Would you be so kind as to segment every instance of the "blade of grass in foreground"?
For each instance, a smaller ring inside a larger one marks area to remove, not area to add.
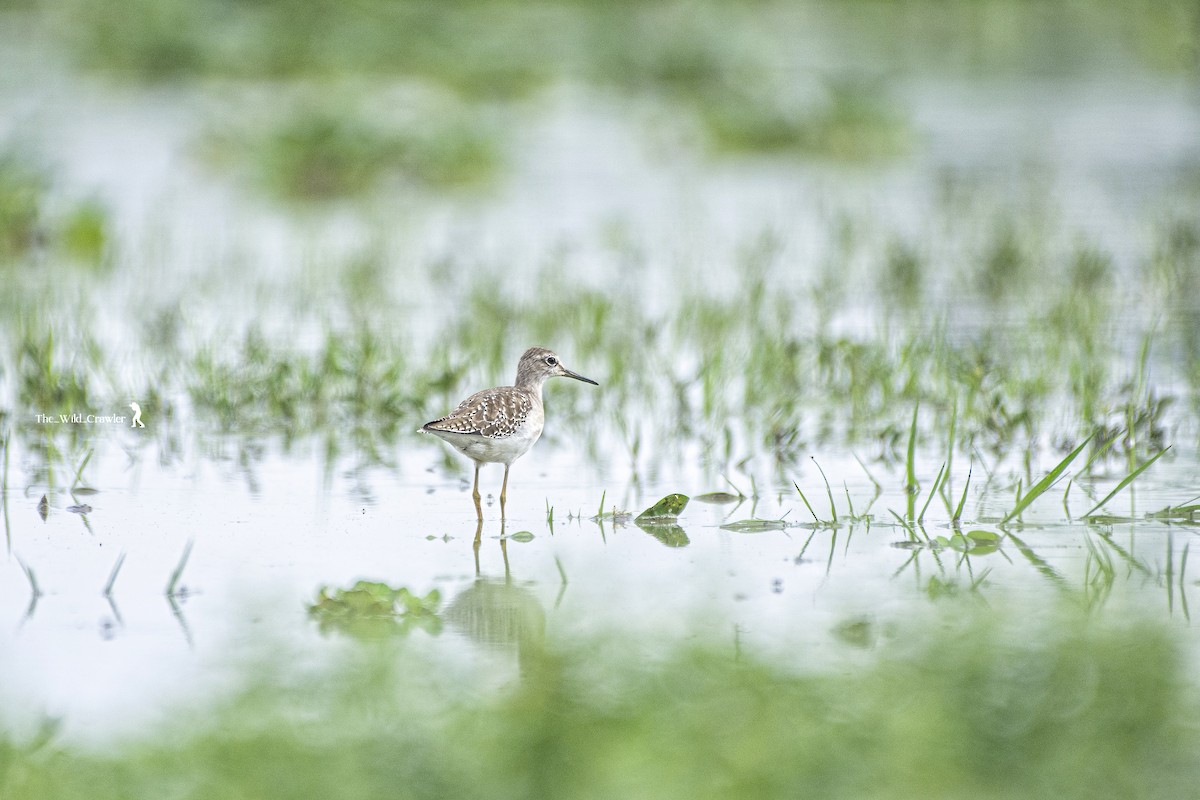
[[[796,482],[794,480],[793,484],[802,500],[812,516],[813,516],[815,522],[820,523],[820,520],[809,502]]]
[[[1105,497],[1084,515],[1085,518],[1090,516],[1097,511],[1134,480],[1145,470],[1172,448],[1168,447],[1149,459],[1128,475]]]
[[[968,493],[973,469],[969,469],[968,474],[961,498],[953,514],[952,521],[957,522],[961,519]]]
[[[1031,487],[1018,501],[1011,512],[999,524],[1005,524],[1016,517],[1035,500],[1051,487],[1058,479],[1066,469],[1090,442],[1094,435],[1090,435],[1043,478]]]
[[[917,518],[917,523],[922,524],[926,512],[933,499],[937,494],[943,482],[948,474],[945,462],[939,471],[929,495],[926,500],[920,513]]]
[[[915,515],[915,503],[918,486],[915,471],[915,450],[919,404],[914,409],[906,455],[906,481],[905,488],[907,507],[907,519],[912,520]]]
[[[813,458],[813,462],[822,476],[827,489],[827,494],[831,508],[831,521],[836,527],[837,521],[837,515],[834,500],[829,482],[818,462]]]

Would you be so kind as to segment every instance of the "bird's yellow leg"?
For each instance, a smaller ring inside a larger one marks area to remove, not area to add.
[[[472,495],[477,512],[477,516],[479,520],[483,519],[481,504],[481,498],[478,486],[480,464],[477,462],[475,466],[473,493]]]
[[[500,497],[501,516],[503,521],[505,517],[506,491],[509,471],[509,465],[506,464]]]

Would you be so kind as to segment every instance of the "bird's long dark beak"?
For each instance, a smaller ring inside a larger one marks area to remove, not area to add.
[[[598,382],[583,376],[563,367],[563,377],[569,377],[589,384],[599,386]]]

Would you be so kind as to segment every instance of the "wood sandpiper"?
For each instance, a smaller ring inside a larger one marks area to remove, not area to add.
[[[505,468],[500,498],[501,518],[504,519],[508,476],[511,465],[529,450],[541,435],[545,420],[541,389],[547,379],[558,376],[571,378],[594,385],[599,384],[564,367],[555,353],[545,348],[532,347],[522,355],[518,367],[515,385],[492,388],[475,393],[457,406],[449,415],[425,424],[421,430],[438,436],[475,463],[473,497],[479,521],[483,519],[479,489],[479,470],[483,463],[503,463]]]

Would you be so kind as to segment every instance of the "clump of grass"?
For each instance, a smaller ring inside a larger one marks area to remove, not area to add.
[[[49,7],[47,15],[89,66],[152,83],[210,76],[277,79],[352,73],[407,75],[445,84],[465,93],[482,96],[523,94],[546,80],[543,48],[505,48],[538,23],[538,16],[507,4],[497,11],[492,3],[446,4],[419,1],[399,3],[373,0],[348,5],[331,0],[315,0],[299,8],[286,3],[269,2],[231,5],[221,0],[123,0],[112,4],[90,0],[72,0],[59,8]]]
[[[1022,495],[1018,487],[1018,495],[1015,505],[1003,519],[1002,524],[1019,517],[1022,511],[1053,486],[1062,476],[1065,471],[1080,453],[1087,447],[1093,437],[1089,436],[1074,449],[1026,492]]]
[[[95,341],[87,338],[64,345],[53,329],[35,331],[30,329],[25,331],[18,345],[16,367],[18,382],[17,402],[23,407],[51,414],[90,410],[94,395],[91,365],[100,364],[99,347]]]
[[[996,228],[981,257],[977,278],[979,290],[983,297],[992,302],[999,302],[1015,295],[1028,286],[1026,280],[1033,268],[1025,244],[1012,221],[1002,221]]]
[[[400,345],[362,328],[348,334],[331,331],[317,352],[307,353],[271,344],[255,329],[247,333],[239,350],[227,355],[204,349],[196,354],[188,372],[191,398],[202,411],[213,416],[223,429],[245,433],[286,430],[293,434],[311,433],[335,422],[359,431],[376,430],[378,440],[391,441],[402,418],[420,416],[423,377],[409,374]]]
[[[57,234],[64,252],[73,259],[90,264],[102,265],[111,237],[111,214],[106,204],[94,197],[77,203],[65,213],[60,221]]]
[[[788,100],[782,92],[759,89],[757,93],[745,87],[729,88],[703,96],[697,103],[698,112],[718,148],[731,150],[776,151],[786,150],[846,160],[860,160],[894,156],[905,152],[908,140],[908,130],[903,118],[885,99],[877,87],[854,81],[843,80],[829,83],[823,101],[808,107]]]
[[[91,264],[102,264],[111,226],[107,206],[95,198],[64,202],[54,196],[58,190],[53,172],[43,161],[36,151],[19,143],[9,142],[0,144],[0,268],[20,260],[35,251],[44,250],[60,253],[71,260]],[[48,210],[51,205],[61,206],[52,212]]]
[[[23,255],[36,245],[41,236],[41,210],[44,193],[48,190],[49,180],[46,174],[32,165],[27,156],[11,148],[0,154],[0,257],[6,260]]]
[[[290,200],[325,200],[357,195],[379,187],[381,178],[390,176],[426,187],[447,187],[484,183],[499,169],[500,155],[494,133],[477,117],[462,109],[448,111],[427,105],[407,119],[381,120],[377,114],[369,115],[353,107],[329,108],[314,104],[283,112],[281,117],[270,122],[268,132],[249,131],[210,139],[208,149],[226,161],[245,162],[260,184],[275,195]]]

